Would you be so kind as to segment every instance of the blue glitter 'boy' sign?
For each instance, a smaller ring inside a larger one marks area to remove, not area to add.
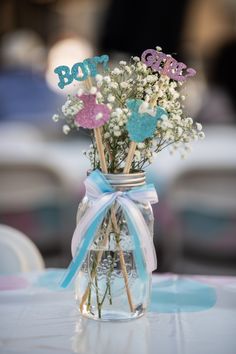
[[[86,59],[82,62],[76,63],[72,66],[71,71],[69,67],[65,65],[59,66],[53,71],[58,75],[59,79],[58,86],[62,89],[67,85],[72,84],[73,80],[82,81],[86,80],[89,76],[94,77],[98,74],[97,68],[98,64],[103,64],[104,71],[108,69],[108,65],[109,57],[108,55],[104,55],[100,56],[94,56],[96,57]]]

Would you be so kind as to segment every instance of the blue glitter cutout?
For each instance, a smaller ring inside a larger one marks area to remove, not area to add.
[[[59,67],[55,68],[54,73],[56,73],[58,75],[59,79],[60,80],[58,84],[59,88],[63,89],[66,85],[69,85],[73,80],[73,76],[70,72],[70,68],[67,66],[63,65],[61,66],[57,66]]]
[[[131,140],[137,143],[142,142],[146,139],[151,137],[154,133],[157,127],[157,122],[161,117],[163,115],[167,115],[167,112],[162,108],[158,106],[156,108],[156,112],[154,117],[148,113],[139,113],[139,108],[145,101],[138,99],[130,99],[126,101],[126,104],[131,113],[127,123],[127,128]]]
[[[103,55],[101,56],[96,56],[92,58],[90,58],[86,59],[82,62],[88,67],[89,71],[91,77],[95,77],[98,73],[98,67],[97,69],[98,64],[103,64],[103,68],[104,70],[108,70],[108,66],[109,56],[107,55]]]
[[[71,71],[74,79],[78,81],[83,81],[87,79],[88,75],[88,71],[84,62],[81,62],[74,64]],[[83,74],[83,76],[78,76],[79,71],[79,67],[80,68]]]
[[[56,67],[54,71],[58,76],[59,77],[59,81],[58,85],[62,90],[65,86],[70,84],[73,80],[82,81],[86,80],[88,76],[94,77],[98,74],[98,70],[97,68],[98,64],[103,64],[103,68],[105,71],[109,68],[108,66],[109,56],[105,54],[105,55],[100,56],[96,56],[92,58],[85,59],[83,62],[76,63],[72,66],[71,73],[69,67],[64,65]],[[79,72],[79,68],[80,68],[83,75],[82,76],[78,76]]]
[[[89,59],[85,59],[83,62],[88,68],[90,76],[93,77],[95,77],[96,76],[98,72],[97,71],[97,64],[95,60],[94,59],[96,58],[87,58]]]
[[[101,63],[102,64],[103,62],[103,68],[106,72],[107,71],[109,67],[108,68],[109,56],[105,54],[101,56],[96,56],[93,58],[97,64]]]

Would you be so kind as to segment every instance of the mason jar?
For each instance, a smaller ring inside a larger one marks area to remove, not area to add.
[[[87,256],[75,280],[75,290],[76,302],[79,310],[83,316],[97,320],[110,321],[116,321],[134,319],[143,315],[146,311],[149,304],[151,292],[151,274],[147,274],[145,280],[139,276],[137,269],[134,251],[134,246],[132,236],[129,231],[124,213],[119,205],[115,202],[107,212],[95,237],[91,247],[88,251]],[[103,174],[115,191],[125,191],[145,185],[145,173],[142,172],[127,174]],[[152,209],[150,203],[140,202],[135,202],[143,217],[148,227],[151,237],[153,237],[153,231],[154,219]],[[79,206],[77,216],[77,223],[91,206],[94,203],[85,196]]]

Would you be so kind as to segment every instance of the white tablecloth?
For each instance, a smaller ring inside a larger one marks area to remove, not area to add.
[[[7,277],[0,277],[0,353],[5,354],[11,353],[50,354],[76,353],[85,354],[140,354],[232,354],[236,354],[236,277],[179,276],[171,274],[153,276],[153,290],[150,311],[145,317],[127,322],[117,323],[107,323],[83,319],[79,314],[75,306],[73,290],[59,290],[58,285],[64,270],[49,270],[39,273],[30,273]]]

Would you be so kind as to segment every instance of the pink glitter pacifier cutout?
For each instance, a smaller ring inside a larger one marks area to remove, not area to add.
[[[84,104],[83,108],[79,111],[75,118],[75,122],[80,126],[84,128],[93,129],[100,127],[106,123],[109,120],[110,116],[110,111],[108,107],[104,104],[98,104],[96,101],[96,95],[92,94],[82,94],[79,98],[83,103]]]

